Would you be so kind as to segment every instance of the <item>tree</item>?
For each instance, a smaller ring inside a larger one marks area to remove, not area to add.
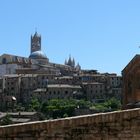
[[[1,119],[0,125],[7,125],[12,124],[12,120],[10,119],[10,115],[7,114],[2,120]]]
[[[37,98],[32,98],[31,101],[27,107],[28,109],[26,110],[31,111],[39,111],[41,107],[41,105]]]
[[[41,109],[46,115],[47,116],[50,118],[60,118],[68,116],[72,116],[73,114],[74,109],[76,108],[76,104],[74,100],[58,99],[53,99],[51,100],[46,103],[46,102],[42,104],[42,108]]]
[[[91,105],[92,104],[88,101],[83,100],[69,99],[70,100],[66,99],[53,99],[47,102],[44,102],[42,105],[41,110],[45,115],[46,113],[47,118],[55,118],[70,117],[74,115],[74,113],[75,109],[80,108],[89,108]]]
[[[108,107],[109,107],[113,110],[116,110],[121,108],[121,102],[115,98],[112,98],[110,99],[105,102],[105,106]]]
[[[117,110],[121,108],[121,101],[116,99],[117,98],[112,98],[102,103],[96,103],[90,108],[93,108],[99,112],[104,112]]]

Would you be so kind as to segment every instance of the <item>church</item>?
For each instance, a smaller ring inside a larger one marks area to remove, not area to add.
[[[64,75],[71,75],[71,74],[79,72],[81,68],[79,64],[79,62],[75,67],[75,62],[74,57],[72,61],[71,56],[70,56],[68,61],[65,61],[65,64],[58,64],[50,62],[49,63],[49,59],[46,55],[41,49],[41,35],[39,35],[36,31],[33,36],[32,34],[31,37],[31,50],[30,54],[28,58],[27,57],[17,56],[9,54],[2,54],[0,57],[0,76],[1,76],[9,74],[45,74]]]

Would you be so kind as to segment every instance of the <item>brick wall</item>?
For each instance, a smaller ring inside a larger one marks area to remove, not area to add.
[[[0,140],[139,140],[140,138],[140,109],[132,109],[130,110],[120,111],[108,113],[104,113],[89,115],[82,116],[55,120],[36,122],[22,124],[12,125],[1,127],[0,128]]]

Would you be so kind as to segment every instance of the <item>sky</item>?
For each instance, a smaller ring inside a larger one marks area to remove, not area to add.
[[[30,55],[30,36],[34,34],[36,30],[41,35],[42,39],[42,51],[44,51],[51,62],[63,64],[66,58],[67,60],[70,55],[75,58],[75,61],[80,63],[82,69],[95,69],[102,73],[107,72],[112,73],[116,73],[120,76],[122,70],[129,62],[135,55],[140,53],[140,0],[10,0],[0,0],[0,55],[4,54],[4,53],[27,57]]]

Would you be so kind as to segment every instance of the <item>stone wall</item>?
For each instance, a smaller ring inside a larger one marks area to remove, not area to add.
[[[82,116],[63,119],[52,120],[48,121],[35,122],[24,124],[11,125],[7,126],[0,127],[0,140],[139,140],[140,138],[140,109],[130,109],[132,110],[118,111],[116,112],[104,113],[89,115]]]
[[[124,109],[128,109],[138,107],[140,107],[139,105],[140,99],[140,55],[136,55],[127,65],[123,70],[122,72],[123,82],[123,107]]]

